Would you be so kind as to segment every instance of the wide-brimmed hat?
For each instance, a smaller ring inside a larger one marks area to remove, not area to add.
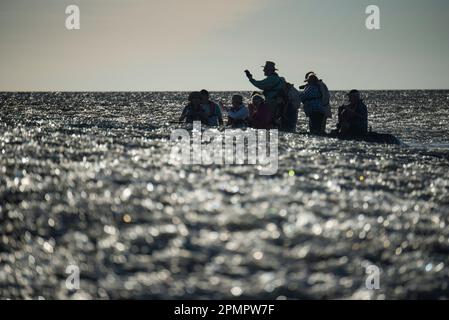
[[[265,100],[264,96],[262,94],[258,93],[257,94],[253,94],[251,97],[251,99],[258,98],[262,100]]]
[[[276,67],[274,62],[270,61],[266,61],[265,65],[261,67],[263,67],[265,69],[271,69],[277,71],[275,70],[279,70]]]
[[[304,82],[308,82],[309,78],[309,76],[314,75],[316,76],[316,73],[312,71],[310,71],[306,73]]]
[[[305,81],[306,82],[312,81],[311,80],[315,82],[319,81],[319,80],[315,73],[310,73]]]

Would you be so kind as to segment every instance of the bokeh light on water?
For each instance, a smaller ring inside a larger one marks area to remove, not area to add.
[[[449,262],[448,213],[449,209],[449,120],[448,92],[367,92],[366,99],[371,111],[370,120],[374,130],[394,133],[410,147],[387,146],[314,137],[301,134],[280,134],[278,175],[270,177],[259,176],[255,166],[174,166],[169,163],[171,146],[168,142],[171,130],[182,126],[173,124],[187,98],[185,93],[91,93],[1,94],[0,125],[0,296],[4,298],[279,298],[359,298],[363,299],[406,298],[448,298]],[[382,269],[379,291],[367,291],[365,270],[372,264]],[[78,291],[69,291],[65,285],[67,265],[78,265],[82,282]],[[231,93],[213,95],[220,100],[229,101]],[[338,92],[333,101],[343,101],[343,94]],[[304,129],[306,122],[301,113],[300,128]]]

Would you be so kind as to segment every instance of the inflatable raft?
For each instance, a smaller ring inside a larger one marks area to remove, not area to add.
[[[374,132],[369,132],[364,135],[358,136],[347,135],[343,135],[336,133],[333,132],[326,135],[329,137],[334,138],[342,140],[361,141],[375,143],[384,144],[399,145],[403,145],[403,144],[398,138],[393,135],[389,134],[385,134]]]

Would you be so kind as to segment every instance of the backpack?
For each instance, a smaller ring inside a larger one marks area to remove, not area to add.
[[[319,88],[321,96],[321,101],[322,105],[326,108],[326,116],[330,118],[332,118],[332,115],[330,103],[330,94],[328,88],[324,82],[320,80],[319,84]]]
[[[319,84],[319,89],[321,94],[322,104],[324,106],[328,106],[330,103],[330,96],[329,91],[326,85],[323,81],[320,81]]]
[[[209,104],[209,112],[208,117],[212,117],[217,116],[217,112],[216,108],[219,106],[214,103],[215,102],[209,101],[208,106]]]
[[[278,90],[277,97],[282,99],[284,102],[285,104],[288,100],[288,88],[286,80],[282,77],[280,77],[280,81],[276,86],[280,85],[280,89]]]

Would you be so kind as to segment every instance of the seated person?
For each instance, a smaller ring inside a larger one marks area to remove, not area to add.
[[[249,118],[251,118],[256,110],[256,105],[255,107],[254,103],[252,103],[248,105],[249,114]],[[257,95],[261,97],[262,97],[263,100],[265,100],[263,96],[263,93],[257,91],[253,91],[251,95],[251,99],[253,99],[253,97]]]
[[[355,90],[351,90],[348,95],[349,100],[350,104],[339,107],[338,112],[338,116],[337,133],[344,135],[354,135],[354,136],[367,134],[368,130],[368,114],[367,107],[361,99],[359,91]]]
[[[201,105],[201,94],[198,92],[191,92],[188,99],[190,103],[185,107],[179,119],[179,123],[185,120],[186,123],[192,123],[195,121],[200,121],[204,124],[208,124],[208,116]]]
[[[226,108],[228,112],[228,125],[232,126],[233,127],[238,127],[245,126],[248,119],[249,113],[248,108],[244,105],[243,101],[243,97],[240,95],[234,95],[232,98],[232,107],[228,109]]]
[[[265,102],[263,97],[259,94],[254,94],[253,92],[252,99],[252,104],[249,105],[249,124],[252,128],[259,129],[272,129],[272,112],[268,106]]]
[[[216,126],[223,125],[223,118],[221,108],[214,102],[210,100],[210,97],[208,91],[203,89],[200,93],[201,93],[201,104],[208,117],[208,123],[206,123],[210,126]]]

